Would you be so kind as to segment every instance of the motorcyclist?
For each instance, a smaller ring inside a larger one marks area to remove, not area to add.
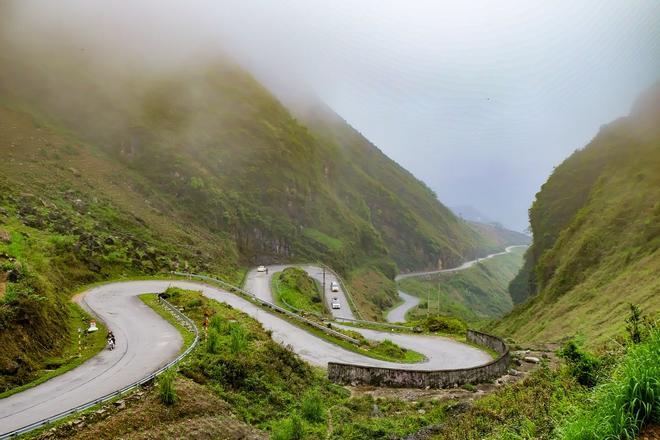
[[[111,350],[114,349],[116,342],[115,336],[113,332],[111,331],[109,331],[107,336],[107,340]]]

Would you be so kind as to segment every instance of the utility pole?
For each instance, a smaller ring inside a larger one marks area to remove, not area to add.
[[[322,266],[322,270],[323,274],[322,279],[323,280],[322,285],[323,283],[322,290],[323,290],[322,295],[322,299],[324,306],[326,303],[326,275],[325,266]]]
[[[430,288],[427,292],[427,320],[430,316]]]

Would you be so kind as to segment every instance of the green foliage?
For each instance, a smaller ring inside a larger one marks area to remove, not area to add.
[[[371,351],[393,359],[404,359],[406,356],[406,350],[387,339],[383,341],[376,344],[376,346],[371,349]]]
[[[273,427],[271,438],[274,440],[301,440],[305,438],[305,431],[303,422],[298,414],[294,412],[290,417],[281,421]]]
[[[230,330],[230,347],[231,353],[236,355],[242,353],[246,350],[249,341],[248,334],[245,330],[240,324],[236,323],[231,325]]]
[[[179,399],[174,385],[175,379],[175,372],[172,370],[167,370],[159,376],[157,380],[158,388],[158,393],[160,401],[164,404],[168,406],[174,405]]]
[[[602,365],[599,358],[581,349],[575,339],[571,339],[564,344],[561,350],[559,350],[558,355],[566,360],[569,367],[570,374],[575,377],[578,382],[583,385],[589,387],[593,387],[599,382]]]
[[[304,419],[310,422],[315,423],[323,422],[325,419],[325,410],[323,406],[323,398],[317,389],[309,389],[302,398],[301,405],[301,414]]]
[[[208,333],[205,345],[206,350],[208,353],[215,354],[219,353],[221,341],[220,340],[220,335],[217,329],[213,326],[208,329]]]
[[[592,403],[576,416],[570,419],[560,431],[560,438],[568,440],[635,439],[640,429],[648,422],[660,422],[660,331],[653,328],[647,341],[631,346],[624,359],[614,372],[612,380],[597,388]]]
[[[438,333],[464,335],[467,330],[467,324],[459,319],[458,318],[442,316],[431,316],[415,324],[419,326],[424,330],[429,332]]]
[[[638,305],[630,304],[630,316],[626,320],[626,329],[633,343],[638,344],[642,339],[642,315],[640,307]]]
[[[296,311],[304,311],[319,314],[326,314],[325,306],[322,302],[320,289],[316,281],[307,274],[303,269],[296,267],[289,267],[278,273],[273,276],[272,288],[274,292],[276,301],[287,308],[292,308]]]

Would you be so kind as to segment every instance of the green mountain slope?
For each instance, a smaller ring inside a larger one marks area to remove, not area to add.
[[[657,313],[660,308],[660,257],[658,250],[660,243],[660,84],[641,98],[629,116],[605,126],[588,146],[576,152],[557,168],[542,187],[530,211],[530,220],[534,238],[533,244],[527,253],[525,267],[511,285],[511,295],[518,303],[532,297],[495,327],[496,331],[523,340],[535,341],[555,339],[578,332],[585,333],[593,344],[612,335],[623,328],[627,303],[636,303],[649,313]]]

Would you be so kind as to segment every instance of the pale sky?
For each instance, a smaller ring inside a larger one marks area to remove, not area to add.
[[[17,3],[37,5],[42,21],[75,27],[75,22],[89,33],[170,55],[223,48],[284,100],[301,90],[313,92],[393,159],[429,185],[445,205],[469,205],[519,231],[527,227],[527,211],[537,191],[553,169],[574,150],[585,145],[603,124],[626,114],[638,94],[660,78],[660,0],[480,1],[444,1],[194,0],[117,0],[105,2],[23,0]]]

